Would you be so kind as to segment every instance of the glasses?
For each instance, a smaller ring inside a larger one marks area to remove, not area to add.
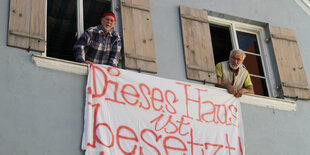
[[[233,56],[230,57],[230,58],[239,62],[243,60],[239,58],[236,58]]]

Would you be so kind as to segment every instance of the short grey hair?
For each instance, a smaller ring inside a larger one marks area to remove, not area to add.
[[[232,57],[231,56],[234,52],[238,53],[242,53],[243,57],[243,61],[246,57],[245,51],[244,51],[240,49],[233,49],[230,51],[230,55],[228,56]]]

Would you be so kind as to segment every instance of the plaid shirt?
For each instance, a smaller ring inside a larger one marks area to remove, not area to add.
[[[121,40],[119,35],[118,32],[113,29],[105,36],[103,31],[101,25],[91,27],[87,29],[79,39],[78,39],[73,48],[74,54],[74,56],[77,62],[84,62],[87,60],[97,64],[105,64],[113,66],[117,66],[120,56],[121,44]]]

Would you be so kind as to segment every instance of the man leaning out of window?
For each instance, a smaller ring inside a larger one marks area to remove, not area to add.
[[[104,64],[112,66],[117,66],[120,56],[121,45],[121,41],[119,33],[115,30],[113,28],[115,24],[116,20],[115,16],[113,12],[105,12],[101,18],[101,24],[93,27],[88,28],[76,42],[73,48],[74,56],[76,61],[88,64],[94,64],[92,63],[100,64]]]
[[[227,89],[229,93],[234,95],[236,97],[240,97],[245,93],[249,93],[254,94],[254,90],[249,73],[243,64],[243,62],[246,56],[244,51],[243,51],[239,49],[232,49],[230,53],[229,59],[230,60],[221,62],[216,65],[217,80],[217,84],[215,86]]]

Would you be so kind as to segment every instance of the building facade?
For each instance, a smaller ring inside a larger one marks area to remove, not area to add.
[[[253,1],[242,0],[238,1],[186,0],[109,0],[95,1],[77,0],[64,1],[60,0],[3,0],[0,7],[0,50],[1,54],[0,61],[0,154],[85,154],[80,148],[82,139],[86,80],[87,80],[87,66],[72,61],[72,52],[71,45],[84,29],[97,22],[101,15],[92,3],[95,3],[108,9],[112,9],[117,15],[117,24],[115,28],[120,31],[123,41],[122,60],[119,67],[143,74],[148,74],[164,78],[214,86],[216,81],[215,64],[228,58],[227,53],[233,48],[240,48],[248,52],[245,64],[249,71],[254,84],[256,95],[246,95],[240,98],[245,131],[245,152],[250,155],[299,154],[307,154],[310,150],[309,132],[310,128],[310,94],[308,81],[310,81],[310,43],[310,28],[309,2],[305,0]]]

